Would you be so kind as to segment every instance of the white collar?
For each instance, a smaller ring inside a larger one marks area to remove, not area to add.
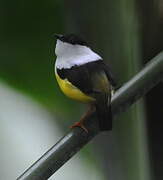
[[[55,64],[58,69],[66,68],[67,69],[71,68],[71,67],[76,65],[78,66],[91,62],[97,61],[102,59],[98,54],[92,51],[89,47],[80,45],[74,45],[57,40],[56,49],[55,51],[57,55],[56,63]]]

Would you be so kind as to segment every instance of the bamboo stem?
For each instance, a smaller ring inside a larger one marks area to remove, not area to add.
[[[96,117],[96,113],[93,113],[88,119],[85,123],[85,127],[90,131],[87,133],[82,129],[77,127],[70,130],[70,132],[59,140],[54,146],[50,149],[38,160],[19,177],[18,176],[17,180],[43,180],[47,179],[55,172],[75,154],[96,135],[99,133],[98,122]],[[129,108],[133,103],[144,95],[153,87],[162,80],[163,76],[163,51],[154,58],[137,74],[130,80],[126,83],[118,90],[116,92],[113,97],[111,102],[112,108],[113,118]]]

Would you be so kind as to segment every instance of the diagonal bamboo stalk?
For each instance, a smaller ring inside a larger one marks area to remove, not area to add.
[[[59,140],[54,146],[50,149],[38,160],[19,177],[18,176],[17,180],[46,180],[74,155],[77,152],[95,136],[99,133],[98,122],[96,117],[96,113],[93,113],[88,119],[85,124],[85,127],[88,129],[89,133],[87,133],[80,128],[74,128],[70,130],[70,132]],[[163,51],[154,58],[137,74],[130,80],[125,84],[118,90],[117,90],[112,99],[112,108],[113,118],[129,108],[133,103],[144,95],[153,87],[162,80],[163,76]]]

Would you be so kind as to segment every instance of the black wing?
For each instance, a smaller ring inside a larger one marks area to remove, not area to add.
[[[102,67],[103,65],[103,69],[104,69],[107,76],[112,86],[115,87],[117,84],[111,70],[108,65],[103,62],[102,65],[103,63]]]
[[[68,81],[72,83],[72,84],[83,92],[87,94],[88,94],[92,93],[92,84],[89,71],[88,70],[86,67],[87,66],[82,65],[84,66],[73,66],[72,68],[68,69],[57,69],[57,72],[59,76],[63,79],[68,79]]]
[[[72,68],[68,69],[57,69],[57,72],[59,76],[63,79],[65,79],[67,78],[74,86],[78,88],[83,92],[87,94],[89,94],[102,91],[107,91],[109,86],[111,85],[114,86],[115,84],[110,70],[108,66],[104,64],[105,63],[101,60],[93,62],[92,62],[79,66],[73,66]]]

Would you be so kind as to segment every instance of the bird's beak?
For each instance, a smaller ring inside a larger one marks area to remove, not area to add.
[[[63,35],[59,34],[54,34],[54,37],[56,37],[56,39],[60,39],[64,36]]]

